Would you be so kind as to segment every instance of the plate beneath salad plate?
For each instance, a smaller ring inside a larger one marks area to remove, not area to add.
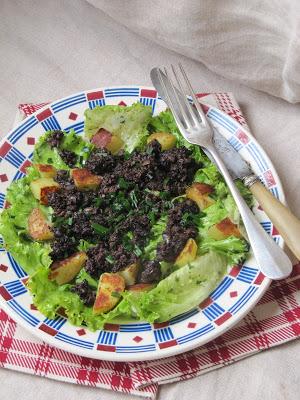
[[[167,322],[150,324],[151,323],[106,324],[102,330],[92,332],[85,328],[71,325],[65,317],[61,316],[51,320],[42,315],[35,307],[26,286],[27,274],[4,247],[3,241],[0,237],[0,306],[17,322],[39,338],[52,345],[83,356],[113,361],[139,361],[162,358],[185,352],[208,342],[225,332],[246,315],[262,296],[270,284],[270,280],[261,274],[254,258],[250,256],[243,266],[232,266],[221,282],[204,302],[198,307]],[[79,136],[84,132],[84,109],[113,104],[130,105],[136,102],[151,106],[155,115],[164,110],[166,106],[153,88],[133,86],[101,88],[81,92],[53,102],[27,118],[9,133],[0,143],[0,209],[7,207],[5,197],[7,189],[11,182],[24,176],[33,154],[33,148],[39,137],[48,130],[61,129],[69,132],[72,128]],[[250,133],[236,121],[217,109],[208,106],[206,113],[213,125],[250,164],[254,171],[277,198],[284,202],[284,195],[279,178],[271,162],[263,150]],[[281,247],[283,240],[261,208],[256,204],[253,209],[255,215],[264,228]]]

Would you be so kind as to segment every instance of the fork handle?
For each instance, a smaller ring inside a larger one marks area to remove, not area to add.
[[[265,187],[261,182],[257,181],[248,187],[249,189],[270,219],[290,249],[299,261],[300,258],[300,220],[283,204],[272,195]]]
[[[253,252],[259,267],[262,273],[269,278],[277,280],[285,278],[290,275],[292,268],[292,264],[287,255],[283,251],[265,231],[257,220],[241,195],[216,149],[212,146],[206,149],[211,153],[230,190],[240,212],[248,237]]]

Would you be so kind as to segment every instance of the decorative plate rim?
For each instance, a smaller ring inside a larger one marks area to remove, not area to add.
[[[109,361],[141,361],[156,360],[184,353],[209,342],[227,331],[234,326],[249,313],[249,312],[258,302],[265,293],[271,283],[271,279],[265,277],[263,281],[260,285],[260,290],[254,295],[251,298],[247,305],[239,312],[226,321],[211,333],[210,331],[209,340],[206,336],[200,337],[193,341],[172,347],[157,350],[147,353],[116,353],[76,347],[65,342],[61,342],[54,337],[39,329],[30,325],[11,308],[7,305],[6,301],[0,296],[0,304],[2,309],[15,321],[36,337],[58,348],[81,356]],[[75,96],[85,93],[90,93],[96,91],[103,91],[108,89],[129,88],[151,90],[155,90],[154,87],[141,85],[115,85],[117,86],[98,87],[93,89],[83,90],[58,99],[47,104],[20,122],[5,135],[0,142],[0,147],[17,128],[24,124],[31,118],[44,111],[55,103],[63,101]],[[263,148],[256,140],[250,132],[237,121],[219,109],[209,105],[209,109],[213,110],[219,114],[224,116],[238,126],[240,130],[246,132],[250,139],[258,148],[272,170],[278,189],[278,193],[280,201],[286,204],[285,197],[281,181],[273,164]],[[284,246],[283,240],[281,240],[280,247]],[[126,97],[126,95],[121,96],[119,97]]]

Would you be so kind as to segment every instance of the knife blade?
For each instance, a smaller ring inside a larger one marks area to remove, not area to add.
[[[256,175],[254,174],[249,165],[231,145],[221,133],[214,127],[213,128],[214,135],[213,140],[218,152],[226,166],[229,172],[233,179],[239,178],[245,180],[247,179],[253,181],[257,179]],[[161,82],[157,79],[157,75],[151,73],[151,78],[153,85],[163,100],[168,105],[167,97]],[[207,149],[201,148],[214,164],[215,161]],[[168,82],[167,78],[165,74],[161,72],[162,78],[164,81],[166,86],[168,86]],[[182,94],[176,89],[175,89],[179,97],[182,97]]]

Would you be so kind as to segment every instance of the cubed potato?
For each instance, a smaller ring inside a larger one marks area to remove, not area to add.
[[[221,240],[226,238],[230,236],[234,236],[239,238],[243,236],[242,235],[237,225],[232,222],[229,218],[224,219],[218,223],[212,226],[208,229],[208,235],[212,238],[216,240]]]
[[[35,164],[36,169],[39,171],[41,177],[44,178],[53,178],[56,176],[57,172],[56,167],[55,169],[52,165],[46,164]]]
[[[103,273],[100,278],[97,293],[95,302],[93,308],[93,313],[97,315],[103,313],[110,311],[119,301],[121,297],[121,293],[125,290],[125,281],[123,277],[117,273]]]
[[[148,143],[149,143],[154,140],[157,140],[160,144],[163,151],[166,150],[168,150],[176,146],[176,137],[170,133],[164,132],[155,132],[148,137],[147,142]]]
[[[202,183],[193,183],[191,187],[187,188],[186,193],[186,197],[196,202],[200,210],[202,210],[208,207],[214,203],[215,201],[208,195],[213,192],[213,187],[209,185]]]
[[[59,188],[59,184],[51,178],[40,178],[36,180],[35,180],[30,183],[30,187],[33,194],[35,198],[41,202],[42,204],[47,205],[48,203],[48,194],[52,192],[57,191]]]
[[[84,265],[88,257],[85,252],[77,252],[71,256],[61,261],[57,261],[52,264],[50,268],[51,270],[49,274],[49,279],[52,281],[56,281],[57,285],[62,285],[71,281],[74,279]]]
[[[28,231],[30,236],[35,240],[40,241],[44,241],[53,239],[54,235],[44,215],[40,209],[38,208],[34,208],[30,214],[28,218]]]
[[[175,265],[178,267],[181,267],[193,261],[196,257],[197,253],[197,249],[198,247],[194,239],[190,238],[186,243],[185,246],[178,256],[175,261]]]
[[[139,270],[139,265],[136,263],[132,263],[134,264],[131,264],[123,270],[118,272],[124,279],[126,287],[135,284]]]
[[[93,190],[97,188],[100,184],[102,179],[101,177],[93,174],[88,170],[83,168],[84,169],[74,169],[71,171],[71,175],[74,181],[76,187],[80,190]]]
[[[142,292],[149,291],[155,287],[155,285],[154,284],[146,283],[140,283],[128,287],[127,290],[131,292],[135,292],[137,293]]]
[[[101,148],[105,148],[113,154],[117,153],[123,148],[124,144],[123,140],[118,136],[113,134],[102,128],[92,137],[91,141],[96,147]]]

